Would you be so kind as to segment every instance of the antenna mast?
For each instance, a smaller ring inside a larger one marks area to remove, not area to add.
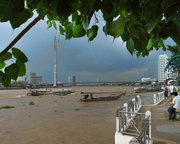
[[[57,47],[56,36],[54,36],[54,80],[53,87],[56,87],[57,85]]]

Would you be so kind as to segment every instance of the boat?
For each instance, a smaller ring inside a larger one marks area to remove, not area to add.
[[[75,92],[71,90],[73,89],[56,89],[52,91],[52,94],[60,96],[68,95],[69,94],[73,93]]]
[[[39,89],[30,89],[28,93],[27,92],[27,96],[38,96],[47,95],[52,93],[51,89],[43,88],[45,89],[41,88]]]
[[[27,96],[35,96],[50,95],[55,95],[62,96],[75,92],[71,90],[73,89],[53,89],[55,90],[45,88],[41,88],[39,89],[30,89],[28,93],[27,92]]]
[[[141,93],[148,92],[148,89],[143,87],[135,87],[134,90],[135,93]]]
[[[83,94],[84,98],[79,100],[82,102],[86,102],[99,101],[105,101],[116,100],[120,98],[122,96],[126,94],[126,92],[84,92],[80,93]],[[94,98],[93,95],[96,94],[107,94],[110,93],[121,93],[116,96],[110,96],[98,97]],[[90,98],[87,97],[90,96]]]

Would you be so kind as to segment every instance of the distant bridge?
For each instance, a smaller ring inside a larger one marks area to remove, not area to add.
[[[130,86],[143,85],[147,85],[151,83],[145,82],[131,82],[127,81],[119,82],[112,82],[114,81],[110,82],[106,81],[107,82],[83,82],[67,83],[57,83],[57,87],[61,87],[65,86],[63,87],[74,86],[122,86],[120,85],[124,86],[125,85]],[[53,87],[53,83],[44,83],[42,84],[38,85],[41,87]]]

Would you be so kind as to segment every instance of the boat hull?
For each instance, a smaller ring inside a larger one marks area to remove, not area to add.
[[[108,101],[120,99],[119,98],[123,95],[125,94],[120,94],[122,95],[114,96],[103,97],[88,99],[80,99],[81,102],[87,102],[100,101]]]

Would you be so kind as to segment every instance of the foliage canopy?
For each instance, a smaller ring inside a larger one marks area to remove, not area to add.
[[[89,41],[91,41],[97,36],[99,28],[98,23],[102,17],[105,23],[103,30],[106,35],[110,35],[115,38],[121,37],[124,42],[126,42],[126,46],[129,52],[138,56],[147,56],[151,50],[163,48],[163,51],[167,49],[163,41],[168,38],[172,38],[178,47],[180,44],[180,0],[0,0],[0,22],[4,22],[9,21],[13,29],[18,27],[32,17],[34,10],[38,13],[40,18],[43,19],[47,16],[47,25],[49,29],[52,25],[54,28],[59,30],[60,34],[65,36],[65,39],[68,39],[82,37],[86,35]],[[0,81],[6,86],[8,86],[10,79],[17,79],[17,75],[21,76],[25,73],[24,64],[27,60],[24,55],[18,49],[14,49],[12,53],[6,52],[0,59],[0,69],[5,68],[5,61],[13,56],[17,59],[16,63],[6,67],[4,72],[0,71]],[[13,70],[19,75],[15,74],[9,75],[8,73]],[[101,18],[98,17],[98,13],[102,14]],[[92,20],[96,21],[92,25]]]

